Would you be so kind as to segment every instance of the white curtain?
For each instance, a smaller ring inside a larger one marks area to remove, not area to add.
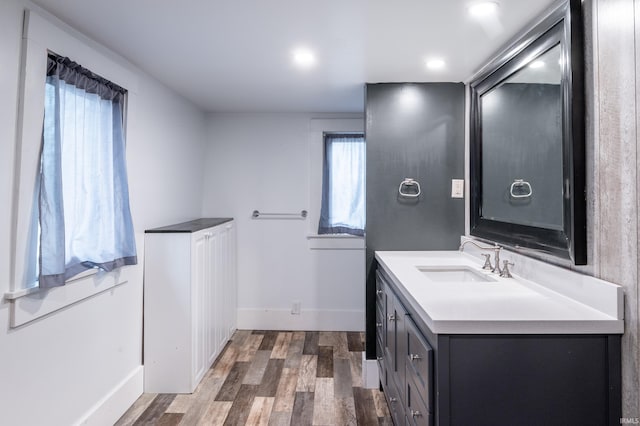
[[[135,242],[129,204],[123,129],[123,116],[124,90],[93,74],[65,58],[50,58],[46,87],[45,113],[41,162],[39,207],[40,227],[39,261],[40,265],[39,287],[51,287],[61,285],[69,278],[87,269],[96,268],[108,271],[124,265],[137,263]]]
[[[356,235],[364,235],[365,223],[365,142],[363,135],[349,134],[326,134],[325,139],[325,149],[323,175],[322,207],[318,234],[327,234],[344,233]]]

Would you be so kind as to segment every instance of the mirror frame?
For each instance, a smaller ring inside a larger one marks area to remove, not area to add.
[[[536,20],[530,27],[499,53],[472,78],[470,87],[470,235],[514,248],[526,255],[540,252],[571,260],[575,265],[585,265],[587,260],[585,172],[583,27],[580,0],[565,0]],[[559,43],[563,64],[561,77],[563,153],[563,230],[558,230],[487,219],[482,216],[482,121],[481,96],[499,85],[534,59]]]

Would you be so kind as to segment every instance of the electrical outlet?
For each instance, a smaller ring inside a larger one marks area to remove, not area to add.
[[[451,196],[453,198],[464,198],[464,180],[462,179],[452,179]]]
[[[296,300],[295,299],[292,303],[291,314],[294,315],[300,315],[300,308],[301,302]]]

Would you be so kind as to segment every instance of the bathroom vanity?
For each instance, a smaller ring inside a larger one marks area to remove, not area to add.
[[[539,267],[543,282],[534,282],[517,275],[505,279],[481,268],[482,262],[478,257],[456,251],[408,252],[379,252],[375,254],[378,265],[376,276],[376,342],[380,378],[395,424],[426,425],[595,425],[618,424],[621,416],[621,377],[620,338],[623,331],[622,288],[610,283],[564,270],[554,275],[561,280],[565,277],[576,280],[568,288],[579,287],[583,294],[578,301],[563,290],[563,282],[548,285],[544,281],[554,276],[553,265]]]

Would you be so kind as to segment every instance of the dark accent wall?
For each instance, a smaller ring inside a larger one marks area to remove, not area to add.
[[[460,236],[464,234],[464,199],[451,199],[451,179],[464,179],[464,85],[460,83],[386,83],[382,84],[366,84],[366,138],[367,150],[366,195],[366,350],[368,359],[375,359],[375,268],[374,251],[381,250],[455,250],[459,247]],[[404,178],[414,178],[420,183],[422,194],[416,199],[400,198],[397,189]]]
[[[485,219],[563,230],[563,160],[561,93],[560,84],[507,83],[482,96],[482,215]],[[525,198],[514,198],[510,196],[510,187],[514,179],[523,179],[531,184],[533,196]]]

